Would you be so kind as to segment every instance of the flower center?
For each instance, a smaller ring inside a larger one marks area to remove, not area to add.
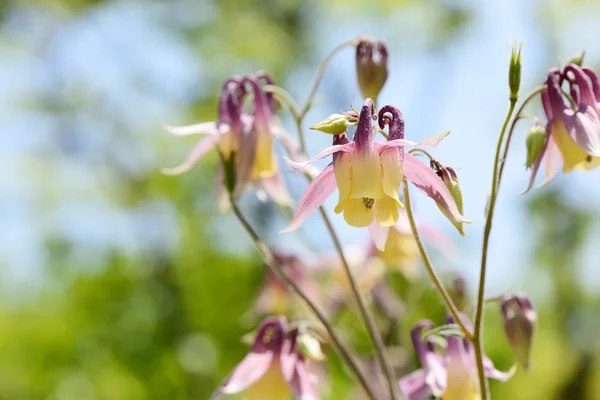
[[[262,339],[263,344],[268,344],[273,340],[275,332],[273,327],[267,327],[264,332]]]
[[[374,204],[375,200],[372,198],[364,197],[362,198],[363,202],[363,203],[366,209],[371,209]]]

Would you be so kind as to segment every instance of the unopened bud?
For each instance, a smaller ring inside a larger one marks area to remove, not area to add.
[[[332,134],[336,135],[345,132],[347,128],[354,124],[349,120],[352,119],[348,116],[340,114],[333,114],[324,120],[308,128],[312,130],[317,130],[325,133]]]
[[[582,51],[570,59],[568,60],[567,65],[570,64],[574,64],[580,66],[578,67],[582,67],[585,54],[585,50]]]
[[[299,352],[305,357],[312,360],[319,361],[324,360],[325,356],[322,351],[320,342],[313,336],[308,333],[302,333],[298,335],[296,340]]]
[[[466,309],[467,301],[467,291],[466,282],[464,278],[457,274],[453,277],[450,289],[450,295],[452,299],[458,310],[462,310]]]
[[[386,46],[384,42],[367,38],[362,38],[358,43],[356,47],[356,68],[359,87],[364,98],[371,98],[376,100],[387,79],[388,73],[388,65],[387,67],[388,54]]]
[[[537,314],[531,303],[529,297],[525,294],[519,294],[502,296],[501,306],[504,329],[512,349],[520,363],[524,366],[525,369],[529,369],[530,363],[530,357],[537,319]]]
[[[538,126],[535,126],[530,129],[526,141],[527,155],[526,164],[526,168],[530,168],[535,162],[539,155],[542,150],[546,140],[546,128]]]
[[[437,161],[432,160],[430,164],[432,168],[442,180],[452,196],[461,215],[463,214],[463,203],[462,194],[457,176],[453,169],[440,163]],[[438,205],[438,207],[451,222],[462,236],[466,236],[464,229],[464,224],[461,222],[457,222],[450,218],[444,209]]]
[[[520,86],[521,80],[521,55],[522,43],[520,43],[517,50],[517,45],[513,45],[511,55],[509,69],[509,77],[510,99],[514,101],[518,100],[518,94]]]

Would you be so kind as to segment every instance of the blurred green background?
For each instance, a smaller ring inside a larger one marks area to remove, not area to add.
[[[3,0],[0,4],[0,214],[0,398],[76,400],[109,399],[207,399],[220,381],[248,350],[240,338],[254,328],[263,315],[252,310],[266,272],[251,244],[232,216],[219,214],[214,203],[214,153],[188,174],[176,177],[161,176],[158,168],[177,164],[195,142],[170,138],[161,129],[161,122],[182,125],[215,118],[218,90],[226,77],[264,69],[301,101],[321,59],[338,43],[368,32],[386,40],[390,53],[390,77],[379,102],[395,104],[405,112],[409,138],[418,139],[449,129],[454,132],[438,152],[442,161],[459,168],[467,216],[473,220],[466,239],[458,236],[427,199],[415,196],[420,215],[446,232],[459,250],[449,260],[437,253],[436,263],[446,276],[463,275],[472,298],[494,144],[507,104],[506,74],[510,40],[524,40],[523,90],[543,82],[545,71],[587,48],[587,64],[600,65],[599,28],[600,5],[593,0],[547,1],[378,0],[374,1],[227,0],[119,1],[87,0]],[[539,326],[531,372],[520,371],[508,384],[491,383],[494,399],[600,399],[599,335],[600,311],[597,208],[598,172],[561,177],[549,187],[517,198],[525,183],[523,140],[517,139],[508,165],[496,215],[488,290],[490,296],[514,289],[528,290],[539,310]],[[395,272],[384,278],[396,291],[404,310],[391,318],[380,310],[379,320],[391,343],[398,346],[395,362],[401,374],[417,367],[407,335],[413,323],[423,317],[443,322],[445,312],[427,279],[408,279]],[[248,194],[241,205],[268,243],[285,251],[307,253],[306,236],[323,252],[333,248],[318,218],[310,218],[301,235],[276,235],[286,225],[286,214]],[[307,125],[361,102],[355,80],[353,53],[348,49],[336,58],[326,73],[315,108],[307,115]],[[501,331],[498,308],[490,305],[486,317],[486,350],[499,367],[507,370],[515,361]],[[330,351],[327,382],[323,388],[324,399],[354,398],[349,375]],[[358,352],[369,353],[364,333],[351,308],[337,315],[336,324]],[[334,220],[345,244],[361,245],[367,239],[364,231],[347,228],[337,215]],[[290,191],[297,199],[306,183],[286,169]],[[331,140],[311,132],[309,151],[314,154]],[[284,111],[282,121],[293,129]]]

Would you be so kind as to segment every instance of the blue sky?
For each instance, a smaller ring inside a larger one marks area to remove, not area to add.
[[[43,233],[55,232],[77,243],[80,257],[101,256],[115,246],[133,254],[150,249],[157,243],[176,249],[178,228],[173,205],[156,198],[136,213],[125,213],[110,204],[110,190],[101,186],[114,172],[81,168],[94,158],[94,149],[119,141],[118,161],[132,173],[142,173],[175,160],[165,160],[162,145],[174,146],[168,153],[179,159],[185,151],[184,145],[166,141],[159,122],[186,120],[183,111],[194,87],[202,87],[202,61],[163,25],[165,6],[147,6],[139,2],[125,2],[96,10],[84,18],[73,22],[62,14],[40,14],[26,8],[14,15],[0,37],[0,51],[7,56],[0,59],[0,123],[5,128],[0,138],[0,162],[5,173],[0,175],[0,219],[5,227],[0,233],[0,260],[8,286],[34,289],[42,282],[45,259]],[[595,5],[583,2],[574,10],[567,10],[565,3],[552,1],[459,1],[470,6],[474,17],[449,46],[432,51],[428,28],[436,11],[421,5],[385,17],[343,20],[344,8],[325,9],[311,27],[319,56],[323,56],[338,43],[366,32],[386,39],[390,52],[390,76],[378,103],[398,106],[406,116],[407,136],[415,141],[449,129],[453,132],[434,153],[440,160],[458,169],[465,202],[465,214],[474,222],[467,229],[468,238],[458,236],[430,200],[415,192],[414,201],[421,217],[446,229],[461,249],[458,259],[439,263],[441,268],[459,268],[471,282],[476,280],[486,198],[489,190],[495,142],[507,108],[507,69],[510,41],[524,41],[522,94],[541,82],[547,69],[587,48],[587,64],[600,65],[600,50],[596,47],[600,27],[593,19]],[[492,292],[520,287],[516,279],[527,267],[529,243],[522,208],[528,199],[517,195],[524,188],[528,175],[524,170],[524,134],[529,126],[526,121],[519,126],[506,169],[494,224],[488,280]],[[49,159],[57,133],[70,124],[26,105],[27,95],[49,89],[48,73],[58,74],[64,82],[64,96],[80,96],[83,104],[76,120],[87,127],[85,132],[72,132],[86,160]],[[319,92],[320,103],[307,115],[306,126],[361,100],[354,79],[353,51],[347,49],[336,58],[327,72]],[[560,176],[552,185],[565,187],[573,203],[593,205],[598,197],[597,172]],[[302,101],[317,65],[299,65],[283,85]],[[600,280],[592,261],[599,251],[593,245],[600,233],[596,228],[583,257],[582,281],[597,290]],[[345,244],[365,241],[366,231],[349,228],[332,212],[335,195],[326,203]],[[134,133],[126,139],[111,137],[111,126],[104,122],[103,115],[115,116]],[[312,155],[329,144],[330,136],[310,134],[309,150]],[[317,215],[306,222],[306,230],[319,239],[327,235]],[[289,176],[293,194],[298,196],[305,184],[299,177]],[[281,246],[296,247],[295,238],[282,235],[276,239]],[[137,233],[149,220],[153,221],[142,241]],[[225,215],[214,220],[215,226],[234,223]],[[211,14],[206,5],[196,6],[207,19]],[[186,13],[176,12],[175,18],[186,24]],[[542,275],[533,289],[545,290]],[[542,30],[542,19],[556,30]],[[126,23],[127,35],[115,34]],[[98,103],[96,92],[111,103]],[[327,15],[337,15],[335,24]],[[20,29],[26,22],[32,29]]]

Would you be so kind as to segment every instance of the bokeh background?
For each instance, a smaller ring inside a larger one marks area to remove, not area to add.
[[[76,400],[109,399],[205,399],[248,349],[240,338],[255,327],[262,315],[253,308],[266,273],[259,257],[234,218],[217,213],[214,194],[214,153],[186,175],[171,178],[160,174],[158,168],[179,163],[194,141],[168,138],[160,123],[183,124],[214,119],[220,83],[231,75],[265,70],[302,102],[318,64],[336,44],[366,33],[386,39],[390,53],[390,76],[378,102],[397,105],[406,116],[408,137],[416,140],[450,129],[453,133],[434,154],[458,170],[465,200],[465,214],[472,219],[465,238],[460,237],[427,198],[415,195],[413,201],[421,218],[446,233],[457,249],[450,255],[436,253],[435,262],[450,284],[454,276],[464,277],[471,299],[476,281],[484,214],[496,138],[507,107],[507,70],[510,42],[523,40],[523,93],[542,82],[546,70],[587,49],[586,64],[600,66],[600,4],[593,0],[538,1],[380,0],[217,0],[127,1],[81,0],[2,0],[0,12],[0,398]],[[509,290],[527,290],[538,307],[540,321],[531,372],[521,371],[507,384],[491,383],[495,399],[600,399],[600,298],[598,200],[598,172],[560,176],[549,187],[518,197],[528,178],[523,166],[525,122],[519,126],[499,199],[492,237],[488,291],[490,296]],[[428,281],[396,271],[384,279],[395,290],[403,310],[390,326],[383,312],[379,319],[397,348],[397,371],[406,373],[417,365],[406,335],[414,321],[424,317],[443,322],[444,310]],[[319,251],[331,252],[332,245],[318,216],[309,218],[300,234],[277,235],[286,224],[286,214],[249,193],[241,206],[268,243],[281,250],[319,260]],[[327,70],[315,105],[306,118],[309,124],[362,101],[355,79],[353,50],[340,52]],[[507,369],[515,362],[501,330],[497,306],[489,306],[486,316],[486,351],[499,367]],[[348,374],[331,351],[323,397],[333,399],[355,398]],[[357,352],[369,353],[368,343],[351,307],[335,320]],[[365,230],[348,228],[326,203],[345,245],[362,246],[367,238]],[[291,193],[298,199],[306,182],[284,168]],[[308,131],[310,154],[329,144],[330,138]],[[282,121],[292,130],[289,118],[282,112]]]

